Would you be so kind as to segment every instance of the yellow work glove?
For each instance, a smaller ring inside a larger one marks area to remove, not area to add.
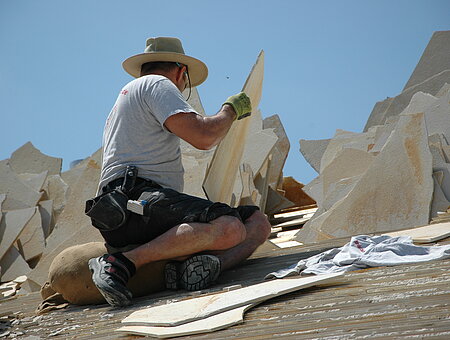
[[[231,105],[236,113],[236,119],[238,120],[242,119],[251,115],[252,108],[250,98],[243,92],[241,92],[237,94],[229,97],[228,98],[224,104],[228,104]]]

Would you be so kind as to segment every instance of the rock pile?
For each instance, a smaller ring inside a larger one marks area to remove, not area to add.
[[[304,190],[317,201],[318,210],[308,223],[297,234],[295,239],[300,242],[309,243],[331,238],[403,229],[427,224],[441,212],[446,212],[450,204],[450,31],[434,33],[418,64],[402,93],[393,98],[389,98],[376,104],[362,133],[338,130],[332,139],[313,141],[300,140],[300,150],[312,167],[319,172],[319,176],[305,186]]]

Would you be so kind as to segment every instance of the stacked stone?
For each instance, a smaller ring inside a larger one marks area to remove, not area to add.
[[[441,212],[446,212],[450,205],[450,85],[450,31],[434,33],[416,68],[401,94],[376,104],[362,133],[338,130],[332,139],[313,141],[300,141],[300,150],[312,167],[319,172],[319,176],[305,186],[304,190],[317,201],[318,211],[295,237],[298,242],[309,243],[331,238],[396,230],[426,225]]]
[[[1,204],[0,241],[0,261],[1,273],[0,280],[3,282],[12,280],[21,275],[28,275],[28,280],[22,284],[22,289],[29,291],[34,291],[39,289],[42,282],[39,275],[35,275],[41,262],[52,252],[56,244],[71,236],[72,232],[88,224],[88,220],[83,214],[84,198],[94,195],[99,176],[99,161],[100,153],[98,152],[69,171],[61,173],[62,159],[44,155],[29,142],[13,152],[10,158],[0,162],[0,200]],[[81,214],[77,213],[77,209],[81,209]]]

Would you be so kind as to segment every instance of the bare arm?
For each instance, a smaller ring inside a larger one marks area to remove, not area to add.
[[[182,113],[176,114],[168,118],[165,122],[165,127],[170,131],[195,147],[202,150],[207,150],[215,146],[224,138],[231,126],[236,116],[236,113],[231,105],[225,104],[217,114],[208,117],[204,117],[194,113]]]

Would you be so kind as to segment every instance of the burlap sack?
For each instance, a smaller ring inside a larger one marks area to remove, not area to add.
[[[41,295],[44,300],[56,292],[62,295],[65,300],[73,304],[81,305],[105,303],[104,299],[94,284],[91,277],[91,273],[88,267],[88,260],[94,257],[98,257],[108,252],[103,242],[92,242],[86,244],[73,246],[66,249],[55,257],[49,269],[48,282],[41,288]],[[163,272],[166,261],[162,261],[148,264],[139,269],[136,274],[130,280],[128,286],[134,297],[144,296],[164,289],[164,274]]]

